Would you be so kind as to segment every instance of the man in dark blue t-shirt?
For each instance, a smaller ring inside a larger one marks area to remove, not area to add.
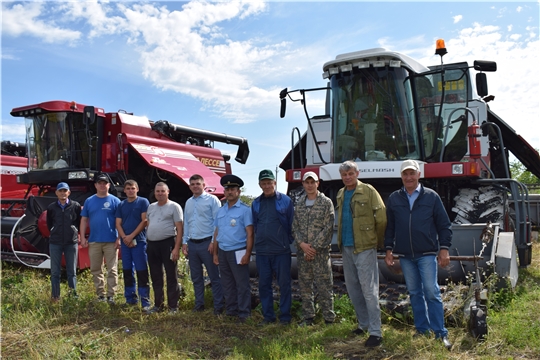
[[[126,303],[130,305],[136,305],[138,301],[137,290],[141,301],[141,306],[145,312],[150,309],[149,278],[146,249],[147,244],[146,239],[146,215],[149,204],[149,200],[137,196],[139,189],[137,182],[134,180],[127,180],[124,184],[124,192],[128,198],[121,202],[116,211],[116,226],[121,242],[122,263],[124,279],[124,294],[126,299]],[[137,281],[136,283],[133,274],[133,266],[137,274]]]

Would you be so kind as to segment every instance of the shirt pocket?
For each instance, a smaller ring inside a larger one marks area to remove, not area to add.
[[[361,199],[357,200],[351,201],[351,209],[353,218],[360,218],[368,216],[372,216],[373,212],[369,205],[368,201],[364,199]]]

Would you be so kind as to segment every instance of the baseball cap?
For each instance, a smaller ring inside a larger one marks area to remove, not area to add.
[[[419,171],[419,166],[418,162],[414,160],[409,159],[402,162],[401,169],[400,171],[402,172],[408,169],[412,169],[416,171]]]
[[[275,180],[275,177],[272,171],[271,170],[265,169],[266,170],[262,170],[259,174],[259,181],[266,179]]]
[[[102,174],[98,175],[95,179],[95,181],[96,183],[100,181],[104,181],[108,183],[109,183],[109,179],[105,174]]]
[[[307,179],[311,177],[315,182],[319,181],[317,174],[311,171],[305,173],[302,179],[302,181],[306,181]]]
[[[60,182],[60,184],[59,182],[56,188],[57,192],[58,190],[62,190],[65,189],[69,191],[70,189],[69,185],[68,184],[64,182]]]

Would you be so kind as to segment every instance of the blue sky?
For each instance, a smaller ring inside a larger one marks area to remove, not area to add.
[[[279,91],[284,88],[294,89],[324,86],[322,65],[342,53],[377,47],[403,52],[428,66],[441,62],[434,54],[435,39],[444,38],[449,53],[444,57],[445,62],[492,60],[498,62],[498,72],[488,74],[489,92],[496,96],[490,107],[536,148],[540,148],[539,2],[365,2],[359,1],[337,2],[264,2],[254,1],[216,2],[145,2],[121,1],[99,2],[8,2],[2,1],[1,76],[1,140],[24,141],[23,119],[10,117],[11,108],[51,100],[71,100],[103,108],[108,112],[123,110],[147,117],[248,138],[251,154],[246,166],[233,162],[233,172],[244,179],[247,195],[259,195],[257,176],[261,169],[275,169],[290,149],[292,127],[307,128],[301,105],[289,103],[285,119],[279,117]],[[310,115],[322,114],[323,98],[313,95],[308,104]],[[285,192],[284,173],[280,168],[278,175],[278,189]],[[233,152],[237,149],[217,144],[220,149]]]

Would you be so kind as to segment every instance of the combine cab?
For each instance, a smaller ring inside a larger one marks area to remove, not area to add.
[[[441,56],[441,65],[427,67],[403,54],[379,48],[340,55],[323,65],[323,78],[329,82],[326,87],[295,90],[284,89],[281,93],[281,117],[285,116],[287,98],[303,105],[308,124],[306,132],[302,134],[295,128],[292,133],[292,149],[279,166],[286,171],[289,195],[295,200],[302,191],[301,180],[304,172],[315,171],[321,180],[319,189],[335,201],[338,190],[343,186],[338,169],[343,160],[357,161],[361,180],[374,186],[384,199],[401,186],[400,165],[404,159],[416,159],[421,165],[422,183],[438,192],[453,223],[453,237],[450,266],[439,271],[439,281],[467,282],[466,277],[480,266],[483,275],[494,271],[514,286],[518,276],[517,265],[525,267],[531,263],[531,226],[527,188],[510,177],[508,158],[509,150],[535,175],[540,177],[540,158],[537,152],[509,126],[489,109],[488,104],[495,97],[488,95],[486,72],[496,71],[496,62],[477,61],[471,66],[466,62],[443,64],[444,41],[435,53]],[[319,116],[308,116],[306,94],[316,91],[326,91],[326,112]],[[402,277],[390,271],[385,264],[381,251],[379,264],[381,282],[403,283]],[[509,200],[511,196],[515,211],[510,212]]]
[[[25,215],[2,212],[2,260],[18,261],[34,267],[48,267],[48,232],[45,221],[45,208],[56,199],[55,186],[60,182],[67,182],[71,189],[71,198],[83,204],[86,198],[95,193],[94,177],[102,173],[109,177],[112,185],[110,192],[120,198],[124,197],[122,184],[128,179],[137,180],[140,190],[138,194],[153,201],[153,189],[156,183],[162,181],[166,182],[171,190],[170,199],[183,205],[191,195],[188,185],[190,175],[197,174],[204,176],[207,187],[206,191],[219,197],[223,195],[223,189],[220,184],[220,177],[231,172],[230,156],[213,147],[215,141],[238,146],[236,161],[244,165],[249,155],[249,147],[245,138],[174,124],[162,120],[154,122],[142,117],[124,112],[106,113],[101,108],[63,101],[52,101],[12,109],[11,116],[25,118],[27,135],[25,167],[17,176],[17,184],[24,184],[24,188],[38,196],[23,196]],[[79,248],[79,268],[88,267],[87,249]]]

